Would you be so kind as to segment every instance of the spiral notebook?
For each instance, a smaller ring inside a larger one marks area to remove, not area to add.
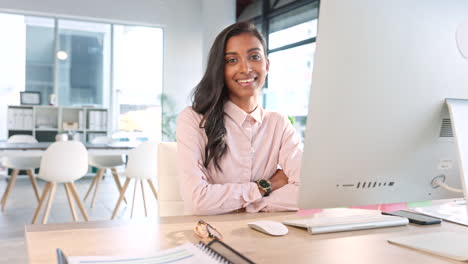
[[[216,239],[207,244],[200,243],[196,244],[188,243],[169,249],[160,251],[154,255],[147,257],[127,257],[105,256],[72,256],[66,257],[64,253],[59,249],[57,249],[58,264],[127,264],[133,264],[150,263],[152,264],[175,263],[185,264],[200,263],[214,264],[219,263],[251,264],[255,263],[226,244]]]

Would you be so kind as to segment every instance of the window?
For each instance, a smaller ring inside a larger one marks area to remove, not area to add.
[[[315,49],[315,43],[313,43],[279,51],[269,55],[270,65],[270,69],[268,83],[268,87],[265,91],[266,99],[266,108],[278,111],[286,112],[291,116],[306,116],[307,114],[309,95],[312,78],[312,68]]]
[[[258,0],[245,7],[238,20],[252,20],[263,33],[267,40],[268,52],[270,63],[270,69],[265,89],[263,91],[263,106],[268,109],[285,113],[295,120],[294,125],[299,136],[303,140],[307,114],[309,97],[312,80],[313,62],[315,51],[315,42],[317,34],[317,22],[319,1],[315,0]]]
[[[23,50],[26,54],[25,66],[25,86],[23,89],[27,91],[36,91],[41,93],[41,102],[48,103],[50,98],[50,95],[54,93],[54,19],[41,17],[23,16],[23,26],[25,29],[25,46]],[[19,42],[18,38],[15,42]]]
[[[162,51],[163,31],[159,28],[153,28],[133,26],[126,26],[116,25],[114,28],[114,68],[115,110],[118,114],[115,117],[118,124],[118,130],[123,132],[118,136],[119,140],[125,141],[134,138],[139,141],[149,138],[154,138],[161,139],[161,125],[162,109],[161,105],[162,83]]]

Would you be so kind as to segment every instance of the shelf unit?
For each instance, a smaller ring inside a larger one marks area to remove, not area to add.
[[[8,108],[8,121],[7,125],[8,133],[8,137],[17,134],[27,134],[32,135],[40,142],[50,142],[55,141],[55,136],[59,133],[64,133],[70,131],[74,134],[79,134],[79,139],[83,142],[90,142],[95,136],[106,136],[109,130],[108,117],[109,111],[105,108],[73,107],[58,107],[42,105],[35,106],[17,105],[10,105]]]

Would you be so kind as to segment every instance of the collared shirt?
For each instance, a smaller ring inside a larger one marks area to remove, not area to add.
[[[184,201],[186,213],[203,215],[227,213],[243,208],[248,212],[297,210],[298,188],[302,152],[299,139],[287,116],[278,113],[265,110],[259,106],[249,115],[231,101],[227,101],[224,107],[225,116],[224,123],[226,130],[225,138],[227,145],[227,151],[219,161],[221,171],[216,169],[213,161],[205,169],[204,164],[207,139],[204,129],[199,127],[202,116],[189,107],[183,110],[179,116],[177,126],[178,160],[178,169],[180,188]],[[288,184],[274,191],[267,197],[262,196],[255,181],[262,179],[269,179],[274,175],[278,167],[282,168],[289,179]]]

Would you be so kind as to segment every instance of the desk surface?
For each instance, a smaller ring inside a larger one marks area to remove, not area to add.
[[[0,142],[0,151],[15,151],[38,150],[46,150],[49,145],[53,143],[53,142],[26,143],[12,143]],[[125,142],[120,143],[104,144],[92,144],[88,143],[84,144],[87,149],[130,149],[136,147],[136,145],[132,143],[132,144]]]
[[[241,213],[213,216],[189,216],[163,217],[154,219],[127,221],[108,221],[81,223],[37,225],[29,225],[24,229],[30,262],[34,264],[56,263],[55,248],[62,248],[67,255],[109,255],[132,256],[151,254],[159,249],[165,249],[188,242],[198,242],[192,230],[198,220],[203,219],[213,225],[223,233],[224,241],[253,260],[257,263],[389,263],[423,263],[427,264],[438,263],[462,263],[445,258],[409,249],[388,243],[387,239],[392,237],[429,232],[447,231],[447,230],[468,232],[466,227],[445,222],[440,225],[420,226],[411,224],[407,226],[345,232],[316,235],[311,235],[304,229],[289,227],[289,234],[281,237],[272,237],[251,229],[246,225],[251,221],[262,219],[281,220],[298,218],[295,213],[260,213],[255,214]]]

